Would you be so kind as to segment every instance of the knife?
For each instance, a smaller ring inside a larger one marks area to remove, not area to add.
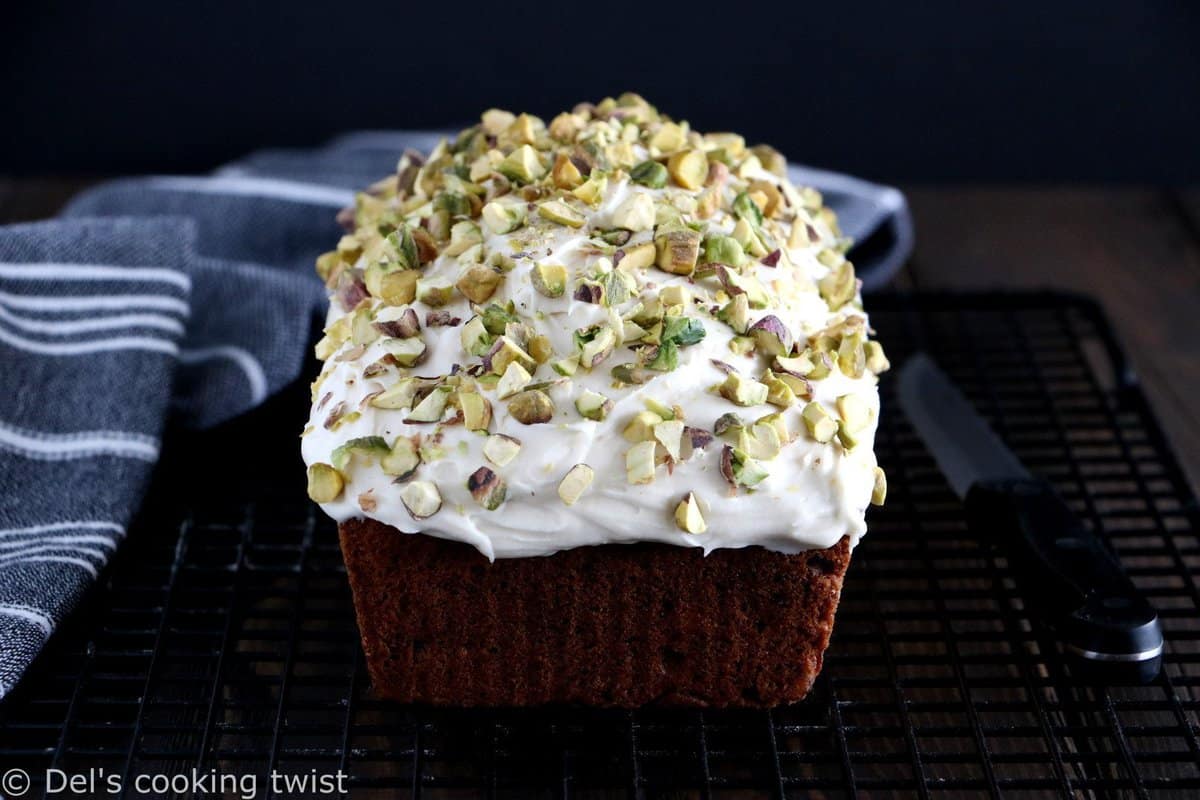
[[[1004,547],[1033,606],[1053,628],[1071,659],[1073,672],[1099,683],[1150,682],[1160,673],[1163,639],[1157,614],[1123,571],[1118,561],[1094,533],[1085,528],[1047,482],[1033,476],[929,357],[920,353],[908,359],[898,376],[899,403],[957,495],[963,499],[969,528],[986,540]]]

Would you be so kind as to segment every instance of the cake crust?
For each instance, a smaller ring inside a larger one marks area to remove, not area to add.
[[[768,707],[798,701],[807,694],[821,668],[851,551],[848,537],[829,548],[789,555],[756,547],[711,552],[653,543],[580,547],[543,557],[489,560],[468,544],[401,531],[373,519],[351,519],[339,524],[339,535],[374,693],[385,700],[436,705],[505,707],[562,704],[629,708],[647,705],[707,707]]]

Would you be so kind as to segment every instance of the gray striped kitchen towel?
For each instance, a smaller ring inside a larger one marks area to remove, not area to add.
[[[325,292],[312,271],[313,259],[338,239],[335,211],[353,202],[353,190],[391,171],[404,148],[429,150],[438,133],[389,131],[349,134],[316,151],[268,150],[251,155],[204,177],[144,177],[106,183],[74,199],[57,220],[0,227],[0,698],[13,687],[52,633],[97,578],[120,543],[148,485],[168,415],[198,428],[217,424],[256,405],[301,373],[311,322],[325,310]],[[912,242],[907,209],[898,191],[839,175],[798,168],[793,178],[821,189],[841,217],[845,233],[865,243],[853,255],[868,285],[880,285],[906,258]]]

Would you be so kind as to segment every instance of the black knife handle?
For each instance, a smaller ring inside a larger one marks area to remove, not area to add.
[[[1077,668],[1082,667],[1086,677],[1104,682],[1149,682],[1159,673],[1163,639],[1157,615],[1096,535],[1086,530],[1049,484],[1033,478],[982,481],[972,486],[965,499],[968,525],[985,538],[1002,544],[1017,571],[1024,592],[1037,604],[1056,630]]]

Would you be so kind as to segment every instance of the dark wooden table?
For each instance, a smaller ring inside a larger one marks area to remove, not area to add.
[[[916,217],[917,251],[898,281],[901,286],[920,289],[1059,288],[1089,293],[1100,301],[1108,313],[1195,490],[1200,487],[1200,188],[1185,190],[1120,187],[1041,187],[919,186],[906,189]],[[71,195],[98,179],[61,177],[0,180],[0,224],[52,216]]]

